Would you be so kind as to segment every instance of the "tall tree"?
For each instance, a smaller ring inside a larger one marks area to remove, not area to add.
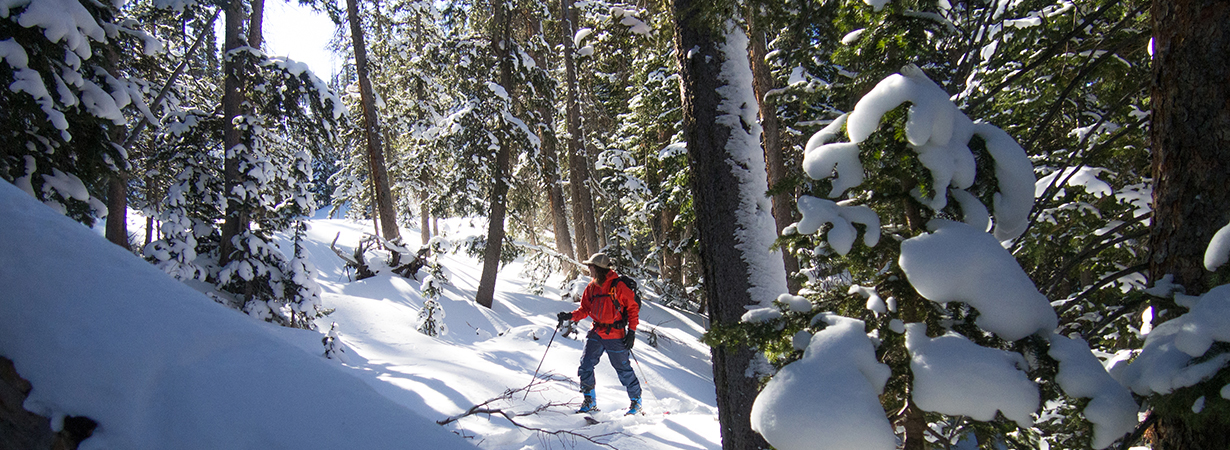
[[[1230,26],[1230,9],[1224,1],[1198,0],[1176,2],[1154,1],[1152,7],[1154,64],[1152,93],[1153,105],[1151,122],[1154,214],[1150,235],[1150,280],[1157,281],[1170,274],[1187,295],[1200,295],[1226,280],[1224,267],[1219,273],[1206,271],[1203,263],[1205,250],[1214,234],[1230,221],[1230,128]],[[1214,380],[1180,390],[1168,398],[1154,400],[1155,429],[1155,448],[1162,450],[1180,449],[1205,450],[1230,448],[1227,416],[1215,413],[1194,414],[1191,399],[1210,389],[1204,384],[1224,385],[1225,375],[1230,369],[1223,368]],[[1155,300],[1154,311],[1183,311],[1169,299]],[[1212,396],[1209,407],[1226,400]],[[1225,411],[1221,406],[1212,411]]]
[[[575,255],[571,233],[568,227],[568,220],[560,173],[557,134],[554,125],[555,120],[554,105],[556,100],[555,89],[545,88],[539,91],[537,100],[539,120],[538,133],[541,143],[539,168],[542,182],[544,186],[551,213],[553,231],[556,243],[556,252],[574,261],[579,261]],[[537,66],[548,67],[555,62],[549,59],[545,52],[530,52]],[[543,26],[543,21],[533,21],[531,27],[537,35],[548,36],[548,31]],[[573,266],[568,272],[572,273],[580,268]],[[567,40],[568,38],[558,34],[561,40]]]
[[[359,86],[364,122],[364,129],[368,152],[369,174],[375,196],[373,208],[378,216],[382,236],[389,241],[400,240],[400,231],[397,225],[396,216],[384,155],[383,137],[369,75],[366,44],[364,38],[364,33],[358,10],[358,0],[347,0],[347,11],[354,51],[356,76]]]
[[[589,166],[578,102],[578,86],[575,59],[574,38],[577,32],[576,15],[572,0],[561,0],[561,21],[566,93],[567,151],[570,171],[569,184],[573,209],[573,219],[578,257],[587,257],[590,253],[599,251],[593,200],[589,185]]]
[[[509,131],[505,129],[497,133],[498,146],[495,163],[489,205],[487,242],[484,249],[482,274],[476,294],[476,302],[488,308],[492,308],[496,281],[501,260],[501,254],[505,236],[504,224],[507,208],[509,164],[513,143]],[[491,42],[491,50],[496,55],[500,86],[510,92],[513,86],[511,53],[513,45],[511,32],[512,16],[506,9],[505,0],[494,0]],[[510,126],[505,119],[498,123],[505,128]]]
[[[711,3],[693,0],[674,0],[675,49],[680,66],[684,132],[692,176],[692,184],[705,293],[709,300],[711,325],[737,324],[749,305],[767,304],[786,290],[784,270],[780,256],[770,254],[773,226],[768,204],[764,199],[767,181],[756,116],[756,103],[752,89],[746,35],[734,25],[734,5],[730,2]],[[758,379],[746,375],[756,352],[745,343],[713,345],[711,352],[724,449],[763,449],[769,445],[750,426],[750,411],[758,390]]]
[[[226,155],[223,176],[227,198],[225,210],[225,220],[221,230],[220,257],[220,264],[225,265],[231,261],[236,250],[234,239],[248,228],[249,213],[241,198],[235,196],[234,191],[243,183],[243,175],[240,168],[245,149],[240,146],[244,143],[240,125],[234,122],[243,115],[244,94],[240,63],[233,52],[249,44],[241,34],[246,11],[242,1],[232,1],[227,4],[224,22],[224,91],[222,101],[224,120],[223,144]]]
[[[747,6],[745,15],[750,39],[750,60],[754,76],[753,83],[759,107],[760,121],[763,130],[762,141],[764,148],[769,188],[774,191],[771,195],[776,229],[778,236],[796,220],[792,192],[783,186],[786,176],[786,169],[781,128],[777,113],[777,106],[770,92],[777,87],[768,67],[766,44],[767,37],[765,19],[759,17],[755,7]],[[792,252],[783,249],[782,256],[788,276],[786,282],[791,293],[797,293],[801,287],[796,275],[799,270],[799,260]]]

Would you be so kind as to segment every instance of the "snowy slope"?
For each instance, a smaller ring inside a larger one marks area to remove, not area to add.
[[[13,360],[17,371],[34,385],[25,407],[55,420],[65,415],[88,416],[101,424],[81,448],[135,449],[308,448],[471,448],[471,444],[359,382],[334,363],[290,345],[286,341],[320,341],[319,333],[286,329],[255,321],[219,305],[69,219],[52,211],[8,183],[0,183],[0,355]]]
[[[564,430],[583,434],[621,449],[721,448],[708,348],[698,341],[704,330],[698,316],[646,302],[642,310],[642,332],[656,327],[661,336],[657,349],[646,344],[643,332],[634,352],[637,358],[634,368],[643,383],[647,416],[621,417],[628,404],[627,396],[605,358],[597,369],[600,416],[606,423],[585,427],[583,419],[572,412],[580,403],[576,371],[583,345],[582,335],[567,338],[559,334],[551,341],[556,312],[575,309],[574,302],[562,300],[560,290],[549,286],[541,296],[528,294],[519,263],[510,264],[500,272],[492,311],[473,303],[481,262],[458,253],[442,257],[449,283],[441,300],[449,333],[434,339],[416,331],[418,312],[424,301],[417,281],[387,274],[351,283],[327,244],[340,234],[337,246],[350,250],[370,227],[342,220],[313,220],[307,235],[320,246],[308,248],[320,270],[324,304],[337,310],[319,323],[326,330],[329,322],[337,322],[346,343],[357,356],[347,367],[379,392],[424,415],[439,420],[458,415],[473,406],[529,384],[540,361],[539,381],[528,396],[522,393],[489,406],[518,414],[552,403],[559,404],[534,415],[514,419],[522,425],[550,431]],[[565,443],[581,448],[598,447],[580,437],[562,437],[520,429],[501,416],[473,415],[447,426],[486,448],[503,449],[538,448]],[[485,229],[485,224],[452,219],[441,226],[445,239],[457,240]],[[556,287],[563,280],[557,276],[547,282]]]
[[[720,441],[708,349],[699,340],[702,318],[647,302],[642,314],[642,331],[655,327],[662,337],[656,349],[641,339],[635,349],[648,415],[624,418],[627,397],[606,361],[597,370],[601,425],[586,426],[572,411],[580,402],[575,373],[583,341],[558,335],[543,360],[557,312],[575,308],[550,286],[542,296],[528,294],[517,262],[502,269],[493,310],[476,306],[471,299],[478,283],[479,262],[460,254],[442,257],[450,283],[441,299],[449,333],[436,339],[414,331],[423,301],[418,281],[386,275],[351,283],[328,245],[337,235],[339,248],[351,249],[371,226],[343,220],[312,220],[307,251],[318,268],[325,306],[337,310],[318,323],[324,332],[335,321],[349,350],[349,364],[322,358],[321,333],[287,329],[261,323],[216,304],[5,183],[0,183],[0,350],[35,387],[25,407],[48,416],[85,415],[102,423],[83,448],[467,448],[516,449],[567,446],[598,448],[585,437],[620,448],[720,448]],[[541,359],[540,382],[529,392],[487,406],[521,414],[549,404],[546,409],[514,420],[542,432],[523,430],[499,415],[473,415],[441,427],[435,423],[529,383]],[[445,226],[446,238],[457,239],[486,227],[455,219]]]

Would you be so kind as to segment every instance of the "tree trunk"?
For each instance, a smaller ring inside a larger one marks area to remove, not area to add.
[[[762,129],[762,143],[764,147],[769,188],[775,187],[785,179],[787,173],[783,153],[783,144],[775,103],[767,94],[774,88],[775,84],[765,60],[767,53],[765,45],[766,37],[764,29],[752,8],[747,8],[747,20],[751,42],[749,48],[751,65],[754,75],[753,84],[758,103]],[[775,222],[777,235],[780,236],[783,230],[796,221],[794,213],[795,209],[790,192],[778,192],[772,196],[772,212]],[[787,285],[790,293],[797,294],[801,287],[795,276],[799,271],[799,262],[795,255],[783,248],[781,253],[787,274]]]
[[[576,253],[577,258],[586,258],[593,252],[598,252],[592,197],[588,185],[588,165],[583,144],[583,132],[580,126],[580,116],[577,89],[577,78],[574,61],[575,14],[571,0],[561,0],[563,57],[565,69],[566,99],[566,118],[568,134],[567,144],[570,172],[570,188],[575,235]]]
[[[421,222],[421,232],[420,232],[422,244],[427,245],[431,238],[430,227],[430,219],[429,196],[426,187],[419,192]]]
[[[248,212],[240,200],[236,199],[231,193],[242,181],[242,175],[239,168],[240,158],[238,147],[242,142],[242,133],[234,124],[234,119],[242,115],[244,98],[238,72],[238,65],[230,58],[225,58],[223,63],[224,77],[223,109],[224,119],[223,144],[226,151],[223,174],[226,199],[226,207],[224,223],[221,228],[220,257],[220,265],[224,266],[231,261],[235,248],[233,239],[248,228]],[[244,9],[242,1],[231,1],[226,8],[224,24],[224,52],[229,52],[242,46],[241,30],[244,17]]]
[[[508,185],[507,176],[512,144],[509,140],[508,124],[501,121],[502,130],[498,133],[500,142],[496,157],[496,164],[493,178],[487,240],[484,252],[482,275],[476,294],[476,303],[492,309],[496,282],[499,268],[503,240],[505,236],[504,221],[506,214]],[[513,94],[512,71],[512,63],[509,55],[510,45],[506,42],[511,38],[510,25],[511,21],[502,0],[495,0],[494,5],[494,13],[495,31],[492,37],[491,46],[497,57],[499,68],[499,81],[506,91]]]
[[[1152,166],[1155,183],[1153,194],[1154,215],[1150,233],[1150,279],[1156,281],[1169,274],[1192,295],[1200,295],[1213,287],[1212,274],[1203,268],[1203,254],[1213,234],[1230,220],[1230,144],[1230,27],[1230,4],[1222,0],[1185,0],[1172,2],[1155,1],[1152,6],[1154,41],[1151,134],[1153,154]],[[1182,408],[1155,408],[1158,419],[1154,429],[1156,449],[1225,450],[1228,446],[1225,428],[1217,420],[1205,421]],[[1181,312],[1168,301],[1155,304],[1155,309]]]
[[[751,292],[755,288],[750,270],[761,258],[739,237],[742,199],[749,195],[763,195],[763,185],[754,193],[743,191],[750,188],[737,177],[733,161],[740,161],[728,148],[733,134],[746,132],[740,125],[718,120],[725,113],[718,110],[722,99],[717,90],[724,87],[722,70],[727,57],[717,46],[726,40],[719,29],[727,20],[713,12],[721,9],[701,0],[674,0],[675,51],[680,63],[683,126],[692,176],[692,188],[704,280],[703,287],[708,304],[711,326],[738,323],[749,305],[758,303]],[[757,379],[744,374],[756,352],[745,345],[712,347],[712,357],[720,424],[724,450],[768,448],[768,443],[750,427],[750,410],[758,391]],[[783,278],[781,290],[786,290]]]
[[[545,106],[541,111],[545,121],[539,134],[542,142],[542,180],[546,188],[546,193],[550,205],[557,252],[575,261],[579,261],[574,253],[572,239],[568,228],[567,217],[559,174],[558,158],[555,135],[550,126],[552,110]],[[568,269],[570,274],[575,271],[576,267]]]
[[[555,111],[549,103],[543,102],[539,109],[540,123],[538,133],[541,143],[540,157],[541,177],[551,211],[556,251],[571,260],[578,261],[574,252],[571,234],[568,227],[568,220],[560,175],[557,134],[553,127]],[[547,56],[531,51],[531,56],[539,67],[552,67],[554,61],[549,61]],[[533,21],[529,24],[537,35],[546,36],[541,21]],[[570,266],[566,269],[568,279],[575,277],[580,267]]]
[[[248,31],[248,38],[249,46],[259,49],[263,42],[263,13],[265,0],[251,0],[251,8],[254,13],[250,19]]]
[[[117,174],[108,179],[108,188],[107,205],[108,213],[105,226],[105,235],[109,241],[128,250],[132,250],[129,242],[127,228],[127,196],[128,192],[127,177]]]
[[[359,86],[365,126],[364,128],[367,145],[370,175],[375,196],[374,203],[380,231],[386,240],[392,241],[400,238],[400,232],[396,222],[396,215],[385,162],[382,137],[367,65],[367,57],[364,36],[358,11],[357,0],[347,0],[347,10],[355,56],[355,68]]]

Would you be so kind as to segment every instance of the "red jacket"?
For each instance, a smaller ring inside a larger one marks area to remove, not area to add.
[[[614,270],[610,270],[605,280],[593,280],[587,286],[581,297],[580,307],[572,313],[572,321],[578,321],[591,316],[594,320],[594,330],[602,339],[610,339],[621,338],[625,336],[624,328],[611,326],[625,316],[627,320],[627,329],[635,331],[639,323],[639,306],[635,300],[635,294],[624,283],[616,282],[619,276]],[[618,310],[615,301],[622,305],[623,315]]]

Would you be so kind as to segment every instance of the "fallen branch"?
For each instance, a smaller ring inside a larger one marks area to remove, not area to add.
[[[340,231],[331,243],[330,247],[336,255],[340,257],[345,263],[345,267],[354,269],[356,274],[356,281],[375,276],[375,272],[372,271],[365,261],[364,255],[366,251],[366,246],[373,242],[369,239],[364,239],[360,241],[358,247],[354,250],[353,255],[347,255],[336,247],[336,242],[340,237]]]
[[[542,436],[550,435],[561,439],[581,439],[597,445],[609,448],[616,448],[605,441],[610,437],[623,434],[619,432],[612,432],[595,435],[589,435],[570,430],[554,430],[527,425],[517,421],[517,418],[535,415],[552,408],[574,406],[567,403],[550,402],[528,411],[518,412],[492,406],[494,403],[504,400],[510,400],[516,393],[530,389],[530,386],[517,389],[508,389],[501,395],[478,404],[459,414],[437,421],[438,425],[446,425],[457,421],[463,418],[479,414],[494,415],[500,416],[518,428],[535,432]]]

